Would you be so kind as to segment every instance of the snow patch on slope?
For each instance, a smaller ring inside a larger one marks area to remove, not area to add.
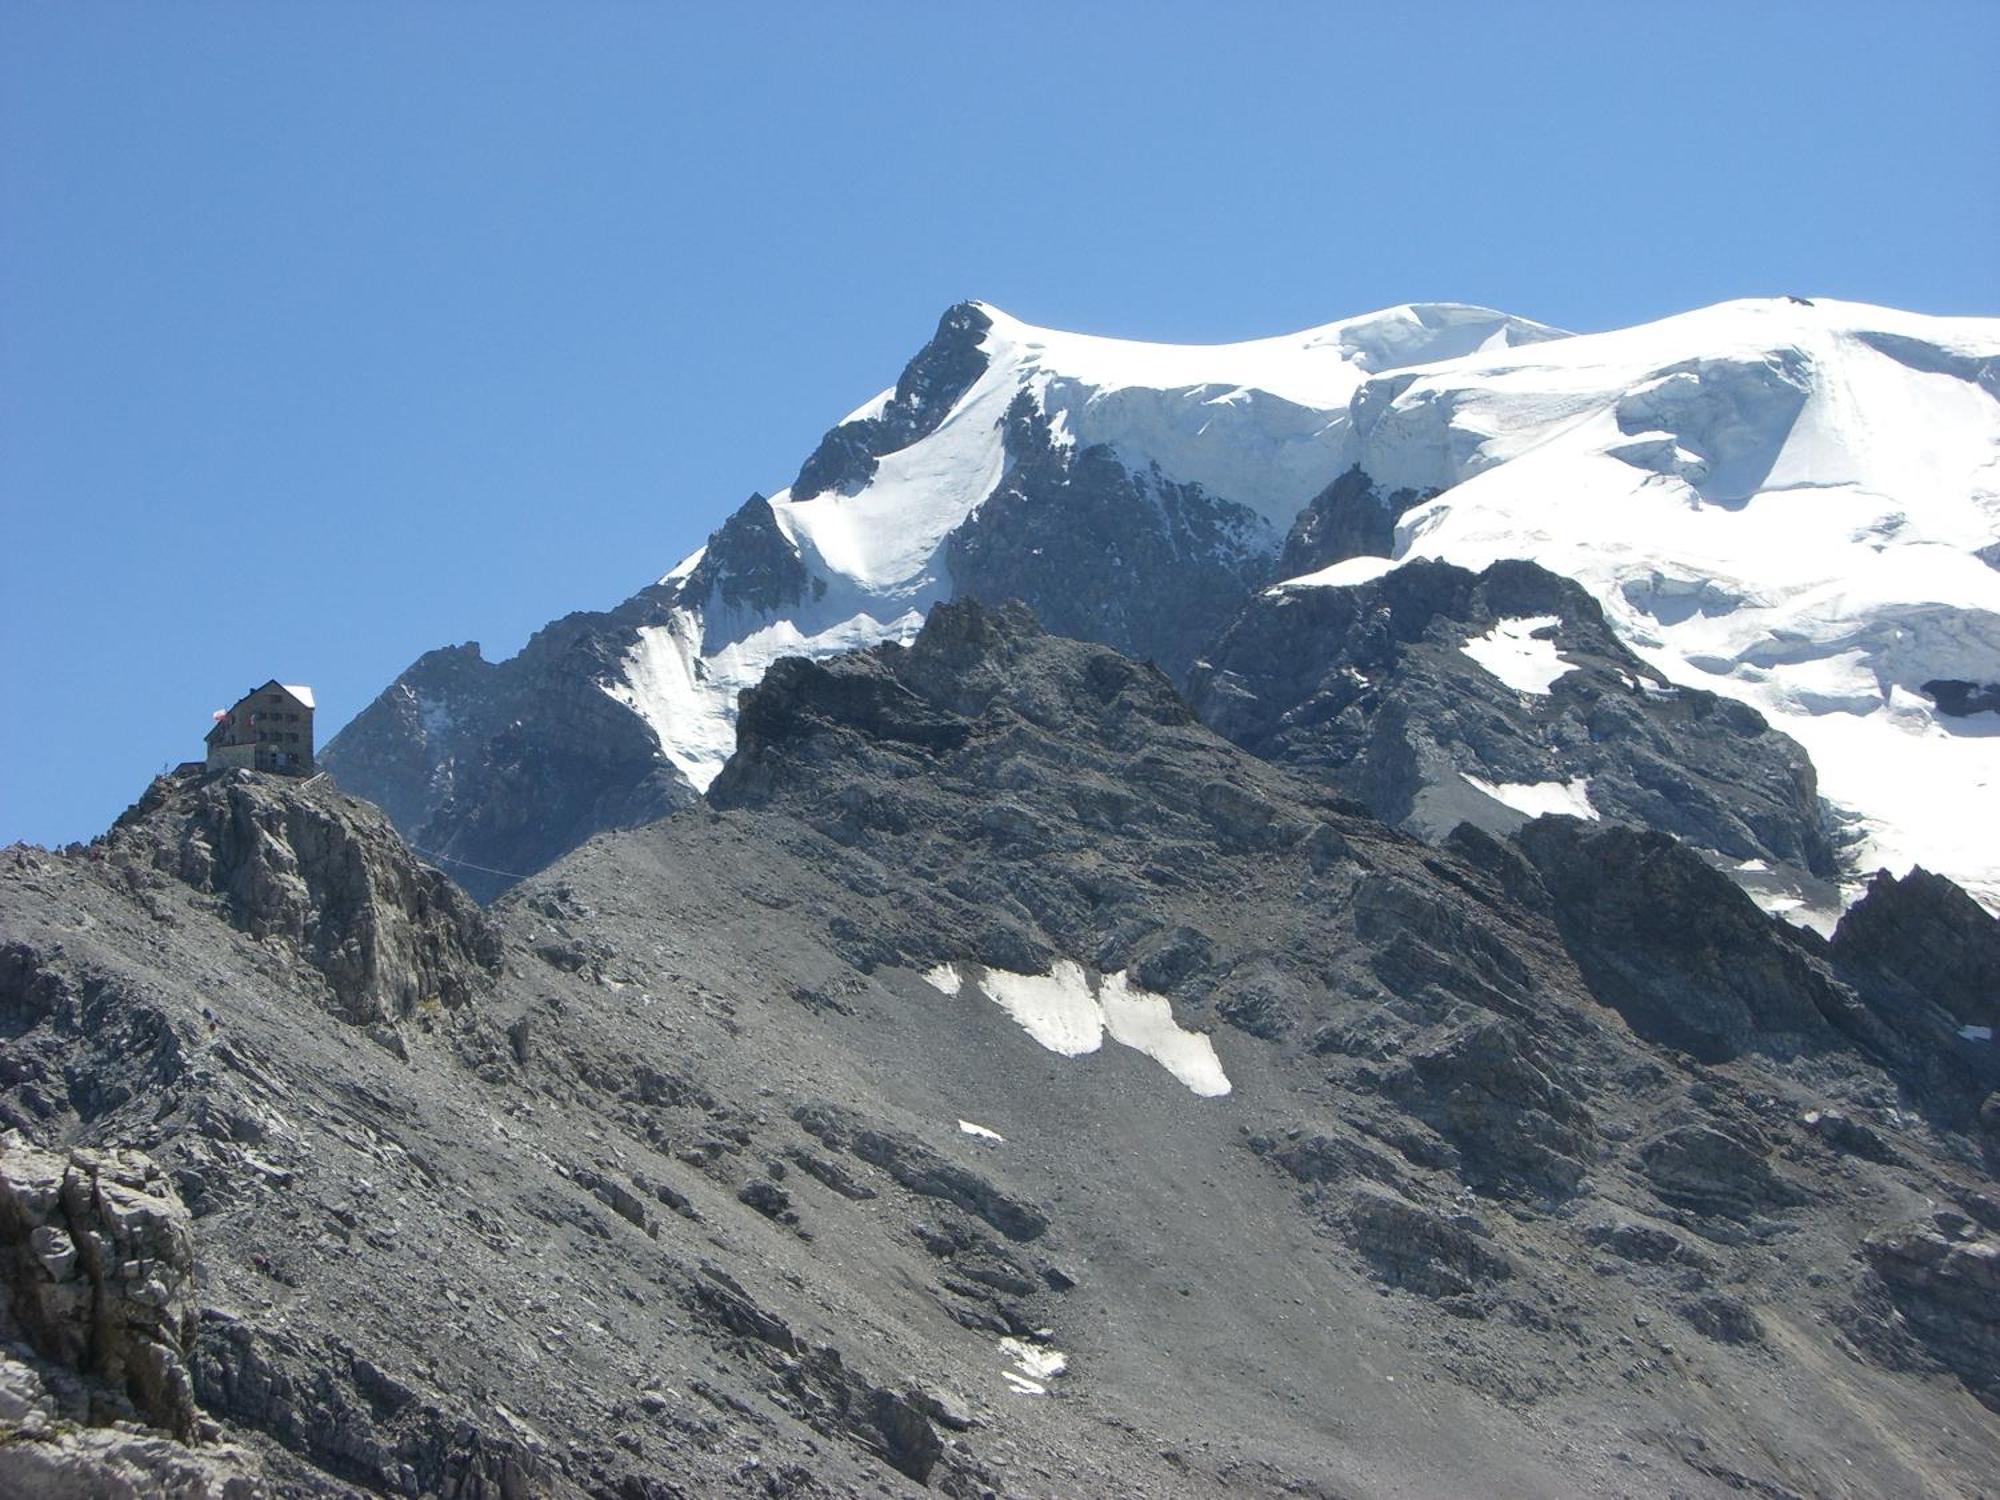
[[[1228,1093],[1231,1089],[1208,1036],[1181,1029],[1173,1019],[1168,998],[1131,985],[1123,971],[1104,976],[1097,994],[1106,1030],[1115,1041],[1153,1058],[1198,1096],[1211,1097]]]
[[[907,643],[921,629],[923,613],[913,608],[885,621],[863,611],[808,634],[795,620],[779,617],[707,654],[703,654],[704,620],[698,612],[683,608],[673,610],[668,624],[641,627],[622,664],[622,675],[603,684],[603,690],[641,715],[658,738],[662,752],[699,791],[707,788],[735,748],[737,693],[758,683],[773,661],[785,656],[826,657],[891,641]]]
[[[923,974],[924,981],[946,995],[957,995],[968,980],[978,992],[1007,1012],[1039,1045],[1062,1056],[1077,1057],[1098,1051],[1107,1032],[1112,1040],[1155,1059],[1192,1092],[1203,1097],[1220,1097],[1232,1089],[1208,1036],[1183,1030],[1173,1019],[1169,999],[1131,984],[1123,970],[1094,980],[1080,964],[1060,959],[1045,976],[960,964],[940,965]]]
[[[1542,632],[1553,632],[1560,624],[1560,618],[1551,616],[1501,618],[1486,634],[1466,640],[1459,649],[1486,672],[1520,693],[1548,697],[1554,682],[1575,668],[1559,656],[1552,638]]]
[[[1264,594],[1281,598],[1287,591],[1305,587],[1333,587],[1354,586],[1371,582],[1394,570],[1399,565],[1394,559],[1364,555],[1343,560],[1311,573],[1285,580],[1266,589]]]
[[[1074,1057],[1097,1051],[1102,1041],[1105,1019],[1084,969],[1074,962],[1059,960],[1048,975],[1029,975],[989,969],[974,983],[988,998],[1008,1013],[1041,1047],[1060,1055]]]
[[[1039,1396],[1047,1394],[1046,1382],[1066,1373],[1068,1366],[1067,1356],[1061,1351],[1050,1347],[1038,1347],[1013,1336],[1004,1336],[999,1341],[1000,1350],[1009,1362],[1009,1367],[1001,1373],[1014,1393]]]
[[[986,370],[931,433],[910,446],[880,458],[872,479],[853,495],[830,491],[796,502],[785,488],[769,501],[783,531],[798,545],[810,571],[830,576],[877,598],[907,598],[940,583],[942,542],[998,485],[1006,464],[1000,426],[1019,386],[1015,371],[1004,360],[990,360]]]
[[[1532,783],[1494,783],[1461,771],[1463,779],[1481,793],[1530,818],[1551,814],[1561,814],[1591,821],[1599,821],[1600,815],[1588,798],[1589,777],[1580,777],[1564,782],[1548,781]]]

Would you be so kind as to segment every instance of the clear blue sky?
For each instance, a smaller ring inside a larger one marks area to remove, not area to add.
[[[196,754],[209,712],[270,675],[317,685],[324,739],[425,648],[476,638],[497,658],[563,611],[609,606],[689,552],[751,489],[782,486],[828,423],[891,380],[948,303],[976,295],[1039,323],[1178,341],[1248,338],[1416,298],[1476,301],[1583,330],[1633,322],[1732,296],[1802,291],[1953,313],[2000,313],[2000,4],[1763,4],[901,4],[95,3],[0,1],[0,837],[56,842],[97,833],[164,764]]]

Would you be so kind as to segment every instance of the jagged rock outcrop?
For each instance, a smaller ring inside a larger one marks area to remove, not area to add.
[[[1575,584],[1527,562],[1501,562],[1477,574],[1443,563],[1419,561],[1349,588],[1298,587],[1257,595],[1206,651],[1190,678],[1190,698],[1206,724],[1261,757],[1322,777],[1390,822],[1436,839],[1465,819],[1502,834],[1555,805],[1670,834],[1735,863],[1755,861],[1784,865],[1809,882],[1833,875],[1836,863],[1822,825],[1812,767],[1801,749],[1740,703],[1668,684],[1615,639],[1597,603]],[[1472,654],[1490,642],[1504,671],[1508,656],[1540,664],[1543,677],[1504,681]]]
[[[115,864],[142,863],[221,901],[232,923],[258,940],[278,943],[323,977],[343,1018],[363,1024],[404,1019],[421,1005],[457,1008],[488,986],[499,956],[498,936],[458,885],[416,859],[376,810],[321,783],[301,786],[246,770],[186,771],[159,779],[115,824],[98,855]]]
[[[1457,1148],[1460,1173],[1472,1187],[1500,1196],[1558,1201],[1575,1192],[1599,1151],[1595,1120],[1577,1092],[1558,1081],[1546,1038],[1503,1020],[1481,1020],[1411,1057],[1410,1073],[1391,1085],[1410,1094],[1413,1112]]]
[[[45,1152],[13,1133],[0,1137],[0,1284],[6,1288],[7,1316],[43,1358],[103,1383],[105,1405],[92,1415],[102,1424],[124,1414],[186,1441],[193,1433],[197,1414],[186,1364],[195,1324],[193,1243],[188,1214],[157,1164],[137,1152]]]
[[[94,1426],[76,1409],[75,1392],[60,1375],[24,1361],[0,1347],[0,1493],[40,1500],[263,1500],[273,1492],[257,1457],[232,1444],[206,1444],[196,1448],[133,1424]]]
[[[1808,1200],[1802,1191],[1771,1165],[1769,1144],[1747,1136],[1749,1132],[1720,1129],[1707,1125],[1678,1126],[1642,1147],[1639,1159],[1646,1179],[1662,1202],[1702,1216],[1749,1220],[1773,1210],[1796,1206]]]
[[[1873,1234],[1864,1242],[1863,1253],[1918,1339],[1944,1364],[1961,1375],[1983,1403],[2000,1413],[2000,1240],[1979,1234],[1960,1216],[1948,1215],[1939,1223],[1900,1226]]]
[[[855,1121],[850,1114],[819,1100],[796,1108],[794,1118],[828,1148],[847,1151],[880,1168],[913,1193],[949,1202],[982,1220],[1014,1241],[1032,1241],[1050,1227],[1046,1214],[1008,1194],[979,1173],[944,1159],[907,1132],[875,1128]]]
[[[0,1137],[0,1493],[47,1500],[252,1500],[267,1493],[261,1465],[240,1447],[215,1442],[216,1426],[197,1408],[189,1365],[196,1329],[195,1254],[189,1215],[160,1166],[136,1151],[41,1150],[11,1131]]]
[[[748,614],[771,614],[824,592],[825,584],[809,575],[794,545],[785,536],[767,499],[755,493],[708,538],[699,563],[689,572],[680,597],[695,604]]]
[[[1396,522],[1407,511],[1431,497],[1430,493],[1404,488],[1386,494],[1356,465],[1347,470],[1305,504],[1288,532],[1273,574],[1278,580],[1295,578],[1357,556],[1392,556]]]
[[[807,1422],[819,1432],[850,1437],[897,1472],[925,1485],[945,1451],[920,1392],[897,1391],[876,1385],[846,1366],[839,1349],[802,1340],[784,1319],[759,1305],[749,1293],[721,1268],[709,1264],[688,1290],[687,1305],[696,1318],[714,1326],[721,1334],[744,1341],[781,1381]]]
[[[1405,1201],[1399,1195],[1376,1186],[1357,1189],[1344,1212],[1344,1224],[1348,1239],[1387,1283],[1428,1298],[1462,1297],[1485,1285],[1513,1275],[1508,1259],[1483,1245],[1481,1236],[1491,1236],[1475,1215],[1460,1212],[1455,1220]]]

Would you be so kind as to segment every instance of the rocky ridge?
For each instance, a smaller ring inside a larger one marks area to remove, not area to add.
[[[593,841],[492,908],[495,949],[421,911],[421,883],[369,813],[327,789],[256,777],[167,784],[89,851],[0,855],[0,1018],[10,1039],[0,1118],[37,1151],[145,1151],[188,1210],[199,1302],[182,1357],[203,1420],[281,1491],[304,1494],[1369,1494],[1496,1485],[1517,1493],[1975,1493],[1995,1464],[1991,1304],[1981,1291],[2000,1229],[1990,1046],[1910,1015],[1882,978],[1915,936],[1950,974],[1992,942],[1992,919],[1939,882],[1884,885],[1825,943],[1772,922],[1708,864],[1663,837],[1551,818],[1504,837],[1468,825],[1431,847],[1386,827],[1322,782],[1261,761],[1205,729],[1160,670],[1041,630],[1024,611],[941,607],[909,647],[778,665],[743,705],[740,746],[705,808]],[[340,1003],[306,933],[332,927],[322,863],[349,845],[460,982],[459,1004],[390,1006],[393,1031]],[[1049,974],[1063,963],[1135,986],[1212,1049],[1232,1091],[1202,1098],[1132,1045],[1052,1053],[988,996],[989,976]],[[289,846],[308,921],[262,926],[220,893],[267,888],[287,863],[263,843]],[[251,800],[258,840],[217,840],[235,798]],[[291,835],[323,816],[351,824],[342,838]]]
[[[1832,921],[1840,907],[1829,881],[1838,872],[1808,757],[1752,709],[1714,694],[1672,685],[1618,642],[1594,600],[1575,584],[1527,562],[1500,562],[1476,574],[1447,563],[1419,561],[1344,587],[1288,585],[1258,593],[1208,648],[1191,675],[1189,697],[1205,723],[1262,758],[1323,777],[1391,823],[1435,841],[1465,820],[1505,834],[1533,817],[1536,796],[1557,792],[1588,815],[1673,835],[1707,854],[1774,905],[1810,892]],[[1543,676],[1508,681],[1473,653],[1509,629],[1522,638],[1502,644]]]
[[[572,614],[543,628],[512,659],[488,663],[473,642],[424,654],[324,747],[320,762],[349,789],[382,807],[406,836],[480,899],[491,898],[600,830],[640,825],[692,803],[696,791],[662,754],[646,724],[599,688],[641,623],[664,617],[668,602],[649,589],[609,612]]]

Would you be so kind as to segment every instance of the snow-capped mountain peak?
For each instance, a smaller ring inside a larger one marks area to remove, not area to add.
[[[704,789],[734,749],[737,699],[781,655],[821,656],[914,636],[934,603],[963,595],[1027,601],[1051,628],[1154,660],[1181,681],[1261,589],[1364,582],[1405,561],[1434,558],[1474,571],[1517,558],[1582,584],[1619,638],[1665,679],[1746,702],[1809,750],[1855,874],[1924,862],[2000,906],[2000,866],[1989,818],[2000,754],[2000,481],[2000,320],[1932,317],[1849,303],[1778,297],[1729,302],[1626,329],[1581,335],[1463,303],[1405,304],[1274,337],[1211,346],[1138,342],[1036,326],[982,301],[952,306],[898,379],[829,430],[789,485],[751,498],[695,552],[614,614],[569,667],[642,721],[676,779]],[[383,746],[383,764],[443,767],[458,753],[426,741]],[[436,806],[442,793],[417,787],[411,805]]]
[[[1561,330],[1462,303],[1405,305],[1282,336],[1220,345],[1181,345],[1125,340],[1038,327],[981,301],[948,309],[933,338],[900,379],[831,429],[793,485],[771,496],[778,521],[812,567],[878,598],[914,598],[936,584],[934,557],[940,542],[992,492],[1007,463],[1001,431],[1008,408],[1025,395],[1068,445],[1105,444],[1136,470],[1158,464],[1165,474],[1252,508],[1280,535],[1302,504],[1337,472],[1341,418],[1364,379],[1384,370],[1566,337]]]
[[[2000,676],[2000,574],[1991,561],[2000,530],[2000,320],[1930,317],[1852,303],[1786,297],[1729,302],[1646,325],[1516,350],[1488,351],[1371,380],[1355,394],[1347,436],[1351,458],[1380,488],[1436,495],[1399,518],[1393,559],[1436,558],[1477,570],[1503,558],[1526,558],[1581,582],[1599,599],[1620,636],[1672,679],[1747,701],[1808,748],[1825,794],[1848,821],[1856,869],[1942,867],[1993,903],[2000,895],[1991,825],[1966,813],[1993,805],[2000,786],[2000,743],[1987,716],[1950,712],[1951,683],[1975,690]],[[1357,582],[1385,565],[1356,559],[1314,575],[1313,583]]]
[[[989,348],[1029,374],[1106,392],[1132,387],[1179,391],[1211,387],[1260,391],[1304,407],[1332,412],[1344,408],[1362,376],[1493,349],[1503,349],[1567,337],[1564,331],[1482,307],[1451,303],[1408,304],[1344,319],[1289,334],[1224,344],[1163,344],[1068,332],[1028,324],[987,303],[973,303],[992,323]]]
[[[648,719],[670,759],[699,787],[713,777],[732,746],[735,696],[781,654],[824,654],[912,634],[930,605],[954,591],[946,544],[997,490],[1020,455],[1009,452],[1009,415],[1039,417],[1047,443],[1066,452],[1101,447],[1128,471],[1198,490],[1233,513],[1242,548],[1271,556],[1300,507],[1341,471],[1347,404],[1370,375],[1405,364],[1562,338],[1562,331],[1495,311],[1458,304],[1409,305],[1271,338],[1215,346],[1144,343],[1038,327],[981,301],[947,309],[933,337],[898,380],[831,428],[792,484],[760,501],[795,560],[791,593],[745,609],[709,592],[713,542],[659,580],[680,595],[669,623],[645,627],[611,693]]]

